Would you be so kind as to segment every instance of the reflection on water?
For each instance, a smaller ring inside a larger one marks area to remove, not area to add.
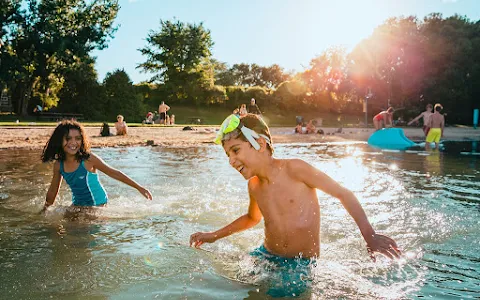
[[[0,151],[0,291],[4,299],[76,299],[80,297],[100,299],[179,298],[210,299],[265,299],[271,277],[269,262],[258,262],[248,254],[263,242],[263,225],[205,246],[203,251],[187,247],[191,232],[217,229],[244,213],[248,205],[245,180],[229,165],[221,147],[207,146],[195,148],[159,148],[94,149],[96,153],[113,166],[125,172],[152,191],[155,199],[150,203],[134,190],[101,174],[101,180],[110,198],[108,207],[99,209],[94,220],[87,217],[72,222],[63,217],[71,202],[71,195],[64,182],[55,205],[45,216],[38,215],[51,179],[52,165],[39,163],[39,152],[15,150]],[[474,143],[445,144],[443,150],[426,152],[422,149],[412,148],[405,152],[376,150],[359,143],[277,145],[276,152],[277,157],[300,157],[313,164],[356,193],[376,230],[395,238],[406,254],[402,260],[393,263],[381,258],[375,263],[369,261],[363,241],[356,226],[338,201],[319,192],[319,200],[322,208],[321,259],[312,268],[311,289],[299,297],[372,299],[476,297],[480,292],[480,221],[480,198],[477,147]]]

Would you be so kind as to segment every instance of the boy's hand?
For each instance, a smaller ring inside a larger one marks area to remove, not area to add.
[[[401,252],[394,240],[386,236],[378,234],[373,234],[371,239],[367,243],[367,251],[369,252],[370,256],[375,263],[376,260],[374,254],[376,252],[380,253],[386,256],[391,259],[400,258]]]
[[[46,214],[46,212],[49,206],[53,205],[52,204],[47,202],[46,200],[42,209],[39,213],[40,214]]]
[[[141,186],[138,190],[143,196],[149,200],[152,200],[152,195],[149,190],[142,187]]]
[[[212,233],[208,233],[199,232],[192,234],[190,237],[190,246],[194,246],[195,248],[199,248],[202,244],[206,242],[208,243],[212,243],[216,241],[216,235]]]

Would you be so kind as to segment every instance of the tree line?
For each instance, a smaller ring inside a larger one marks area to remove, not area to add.
[[[448,18],[434,12],[422,19],[413,16],[389,18],[350,51],[340,47],[331,47],[312,59],[309,65],[299,72],[286,71],[278,65],[262,66],[256,64],[236,63],[231,66],[212,57],[211,51],[214,44],[210,31],[201,23],[195,24],[172,20],[160,20],[160,27],[146,34],[146,44],[139,49],[145,60],[136,67],[141,71],[151,75],[147,82],[133,84],[127,73],[120,69],[108,73],[103,82],[98,82],[92,50],[105,48],[117,29],[113,24],[120,7],[116,0],[85,0],[10,0],[0,7],[0,87],[11,95],[16,114],[26,115],[37,105],[65,112],[81,113],[93,120],[112,119],[120,110],[130,121],[140,121],[147,111],[154,111],[162,100],[172,105],[199,106],[220,106],[231,110],[255,97],[263,110],[279,113],[297,113],[307,111],[329,112],[335,114],[362,114],[364,102],[368,97],[368,111],[373,114],[392,105],[398,110],[396,115],[407,119],[416,114],[428,103],[442,103],[448,113],[449,123],[471,124],[472,109],[480,107],[480,21],[474,22],[457,14]]]

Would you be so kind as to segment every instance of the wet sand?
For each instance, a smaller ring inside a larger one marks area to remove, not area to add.
[[[100,127],[85,127],[92,147],[112,147],[145,146],[178,147],[189,147],[208,144],[212,144],[216,134],[216,127],[198,127],[193,131],[183,131],[181,127],[130,127],[128,136],[115,136],[103,137],[99,136]],[[338,128],[323,128],[325,135],[313,134],[293,134],[293,128],[279,127],[272,127],[271,132],[274,143],[311,143],[357,141],[366,142],[374,130],[363,128],[343,128],[340,133]],[[0,149],[22,148],[27,149],[42,149],[53,131],[55,127],[0,127]],[[469,141],[473,140],[480,141],[480,129],[453,127],[447,127],[445,131],[443,140],[456,141]],[[414,141],[421,141],[425,139],[421,128],[403,128],[407,137]]]

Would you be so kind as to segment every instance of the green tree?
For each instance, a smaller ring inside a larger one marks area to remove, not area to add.
[[[233,74],[235,80],[234,81],[234,85],[241,86],[246,86],[244,87],[252,86],[253,80],[251,73],[251,69],[249,64],[243,63],[239,63],[241,64],[234,64],[231,69],[231,71]]]
[[[143,104],[141,95],[136,93],[133,84],[128,75],[124,70],[116,70],[112,73],[107,73],[103,83],[105,94],[106,117],[110,120],[115,120],[116,115],[120,114],[124,116],[126,121],[131,122],[141,122],[145,114],[146,110]]]
[[[285,73],[279,65],[275,64],[268,67],[265,67],[254,64],[249,65],[245,63],[235,64],[229,69],[225,63],[220,63],[216,62],[214,66],[215,70],[215,83],[219,85],[234,85],[247,87],[258,86],[269,88],[276,88],[281,83],[289,79],[290,75]]]
[[[210,61],[211,61],[214,72],[215,83],[216,85],[227,86],[235,85],[235,78],[233,73],[225,62],[221,62],[217,60],[212,58]]]
[[[367,90],[371,89],[375,95],[374,101],[375,105],[374,110],[378,111],[392,105],[397,108],[402,107],[406,109],[397,113],[410,115],[416,114],[425,107],[425,103],[434,103],[439,102],[443,104],[448,115],[447,122],[471,123],[471,110],[478,106],[480,75],[480,22],[475,23],[464,17],[456,15],[444,19],[441,14],[435,13],[425,17],[422,21],[413,16],[389,19],[383,24],[376,28],[371,36],[359,43],[349,55],[348,76],[353,84],[358,97],[363,97]]]
[[[16,113],[27,115],[27,110],[31,96],[35,93],[40,99],[52,99],[56,97],[52,93],[59,90],[59,85],[62,81],[63,73],[78,57],[85,58],[94,49],[103,49],[115,30],[113,23],[119,8],[117,0],[100,0],[96,1],[80,0],[59,1],[55,0],[26,0],[22,1],[14,1],[14,22],[2,22],[2,30],[5,34],[5,50],[1,52],[2,66],[4,62],[9,70],[6,82],[11,84]],[[55,101],[48,101],[45,105],[55,105]],[[44,96],[40,97],[43,92]]]
[[[301,111],[304,106],[305,108],[306,100],[306,96],[308,89],[306,85],[301,81],[295,80],[290,81],[286,81],[280,84],[273,94],[273,98],[275,99],[276,106],[284,112],[288,111],[295,112]]]
[[[475,23],[464,17],[456,15],[443,19],[440,14],[432,14],[425,18],[421,28],[422,33],[428,41],[426,45],[426,63],[429,67],[424,80],[424,88],[423,92],[424,98],[430,101],[442,103],[448,115],[446,122],[471,124],[472,109],[479,107],[478,101],[480,94],[479,86],[480,82],[480,21]]]
[[[94,67],[95,60],[91,58],[87,59],[82,60],[78,59],[77,63],[72,64],[68,70],[64,74],[64,83],[59,95],[60,100],[58,104],[58,110],[61,112],[69,112],[82,113],[87,118],[91,120],[106,120],[106,107],[105,103],[106,99],[103,88],[98,82],[98,77]]]
[[[300,76],[304,84],[309,88],[312,98],[318,98],[327,97],[328,101],[328,111],[336,110],[335,100],[339,99],[337,95],[339,92],[339,88],[346,77],[347,71],[346,53],[345,49],[333,47],[325,51],[320,55],[311,60],[309,69],[305,70]]]
[[[261,72],[262,72],[261,77],[261,84],[259,84],[268,88],[277,88],[281,83],[285,81],[290,80],[291,76],[288,74],[284,72],[283,68],[276,64],[274,64],[268,67],[262,67]]]
[[[146,61],[136,66],[145,72],[154,74],[150,82],[162,83],[172,102],[176,101],[181,102],[189,101],[199,104],[198,94],[205,90],[213,87],[213,78],[214,74],[209,61],[213,44],[210,33],[202,24],[189,24],[178,21],[174,22],[160,20],[161,27],[159,31],[150,31],[147,37],[147,46],[138,50],[146,57]]]

